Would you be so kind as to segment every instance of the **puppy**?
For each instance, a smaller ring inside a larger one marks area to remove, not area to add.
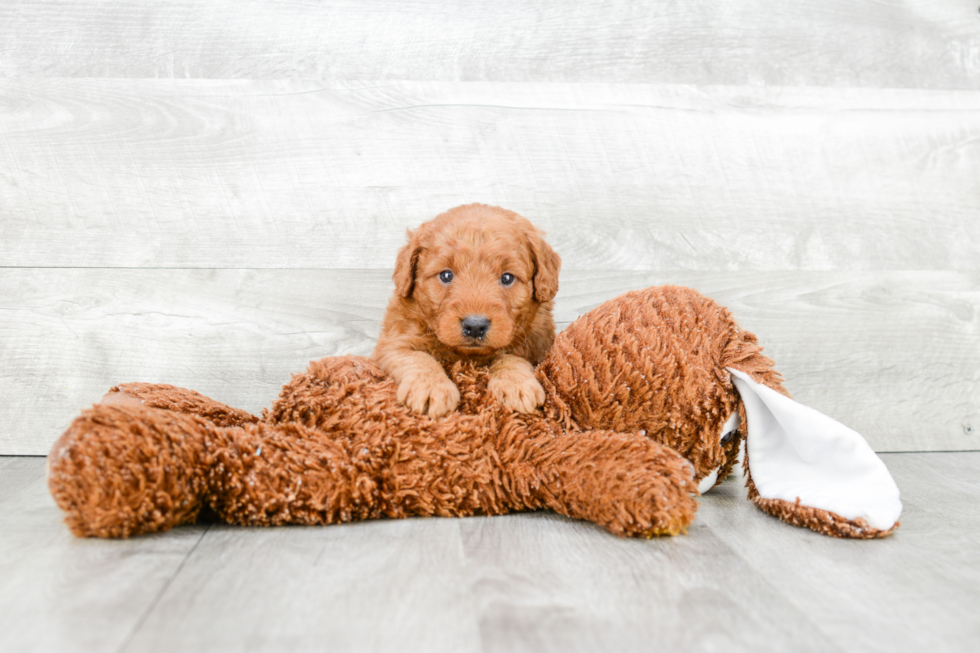
[[[541,361],[554,340],[553,299],[557,291],[561,260],[530,222],[514,212],[491,206],[472,204],[451,209],[409,233],[409,242],[398,252],[393,279],[397,288],[389,304],[372,358],[398,383],[397,398],[416,412],[438,417],[454,411],[460,398],[458,390],[442,366],[464,359],[490,366],[489,390],[510,410],[529,413],[544,402],[544,391],[534,376],[533,365]]]

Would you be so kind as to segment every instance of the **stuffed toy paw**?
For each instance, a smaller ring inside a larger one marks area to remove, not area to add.
[[[114,387],[101,402],[81,414],[54,445],[48,459],[48,485],[72,532],[79,536],[126,537],[194,522],[204,510],[233,525],[325,524],[386,517],[494,515],[542,508],[596,523],[619,535],[635,536],[681,534],[695,517],[697,491],[705,491],[731,473],[746,435],[749,496],[759,507],[785,521],[839,537],[881,537],[895,529],[901,509],[898,491],[883,464],[858,434],[791,400],[754,336],[738,328],[728,311],[691,289],[666,286],[625,294],[584,315],[561,334],[535,373],[546,394],[543,406],[533,413],[510,412],[488,388],[488,370],[460,362],[447,371],[461,393],[458,411],[437,420],[413,412],[397,400],[397,386],[369,359],[351,356],[317,360],[285,386],[278,400],[260,417],[221,404],[192,391],[165,385],[131,384]]]

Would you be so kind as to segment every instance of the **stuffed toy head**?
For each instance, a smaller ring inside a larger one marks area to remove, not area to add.
[[[794,524],[839,537],[874,538],[889,534],[897,525],[901,510],[899,492],[885,466],[859,434],[790,398],[772,361],[764,355],[755,335],[740,329],[728,310],[690,288],[663,286],[625,294],[586,313],[559,335],[537,372],[551,399],[545,409],[558,418],[586,427],[641,433],[681,454],[693,464],[699,490],[704,493],[731,473],[744,440],[748,439],[744,460],[750,499],[766,512]]]
[[[625,294],[587,313],[560,334],[536,373],[548,397],[537,413],[521,414],[504,409],[487,391],[488,371],[469,363],[457,363],[448,371],[462,394],[458,411],[438,421],[412,412],[396,400],[396,386],[372,361],[356,356],[316,361],[285,385],[279,399],[259,418],[189,391],[164,385],[130,384],[113,388],[104,400],[81,415],[55,444],[49,457],[49,488],[76,536],[122,537],[161,530],[196,520],[204,509],[229,523],[246,525],[323,524],[384,517],[485,515],[547,508],[574,518],[590,520],[620,535],[673,535],[684,531],[694,518],[696,493],[706,491],[733,471],[743,440],[750,498],[765,511],[788,522],[839,537],[878,538],[894,530],[901,510],[897,489],[884,466],[858,434],[790,399],[754,335],[740,330],[727,310],[691,289],[668,286]]]

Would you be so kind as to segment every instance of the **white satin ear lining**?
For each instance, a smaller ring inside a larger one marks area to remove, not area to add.
[[[757,490],[763,498],[781,499],[794,504],[798,498],[803,505],[832,512],[848,520],[863,518],[874,529],[887,530],[894,526],[903,510],[898,489],[884,464],[860,434],[811,408],[798,403],[753,380],[743,372],[728,367],[741,398],[747,415],[747,450],[751,475]]]

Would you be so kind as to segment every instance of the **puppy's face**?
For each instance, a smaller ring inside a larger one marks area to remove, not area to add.
[[[488,228],[476,230],[450,230],[441,234],[441,243],[420,253],[416,276],[415,300],[425,314],[430,328],[441,343],[464,355],[487,355],[512,343],[519,328],[527,323],[533,308],[533,268],[526,244],[518,233],[492,233]]]
[[[540,233],[525,219],[514,213],[494,207],[471,205],[452,210],[421,226],[411,237],[409,243],[399,255],[400,266],[396,266],[396,284],[405,297],[413,298],[429,331],[444,345],[463,357],[483,357],[514,344],[525,335],[541,303],[552,299],[557,288],[557,270],[561,260],[542,239]],[[409,282],[405,285],[398,283],[400,271]]]

